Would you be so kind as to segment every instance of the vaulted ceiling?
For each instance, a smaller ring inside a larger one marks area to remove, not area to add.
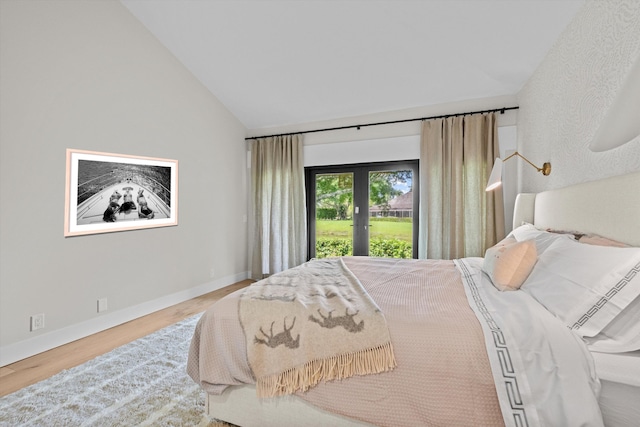
[[[318,121],[491,97],[517,94],[586,0],[341,0],[283,0],[120,0],[194,75],[250,130]]]

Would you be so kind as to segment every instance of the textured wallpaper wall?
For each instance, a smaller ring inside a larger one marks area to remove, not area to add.
[[[601,152],[592,151],[589,146],[608,113],[614,109],[617,101],[631,79],[640,79],[639,73],[631,74],[640,58],[640,0],[590,0],[569,25],[518,96],[520,108],[518,116],[518,150],[537,165],[550,160],[553,172],[547,178],[521,163],[518,183],[519,191],[536,192],[640,170],[640,134],[623,145]],[[634,120],[640,120],[640,111],[630,116]]]

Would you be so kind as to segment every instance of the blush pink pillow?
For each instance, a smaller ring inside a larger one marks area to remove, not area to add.
[[[534,239],[519,242],[514,238],[508,237],[486,251],[483,265],[483,269],[490,277],[495,287],[501,291],[518,290],[523,283],[527,278],[532,270],[537,260],[537,251]]]
[[[578,239],[579,243],[583,243],[601,246],[620,247],[622,248],[631,246],[629,245],[597,235],[585,235]]]

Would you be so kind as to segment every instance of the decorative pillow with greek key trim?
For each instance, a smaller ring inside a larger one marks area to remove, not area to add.
[[[571,239],[557,239],[538,258],[536,265],[520,289],[531,295],[568,326],[584,337],[594,337],[630,304],[640,293],[640,248],[622,248],[582,244]]]

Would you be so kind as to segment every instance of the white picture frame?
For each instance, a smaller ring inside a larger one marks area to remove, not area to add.
[[[71,149],[66,150],[66,177],[64,237],[171,226],[178,225],[178,160]]]

